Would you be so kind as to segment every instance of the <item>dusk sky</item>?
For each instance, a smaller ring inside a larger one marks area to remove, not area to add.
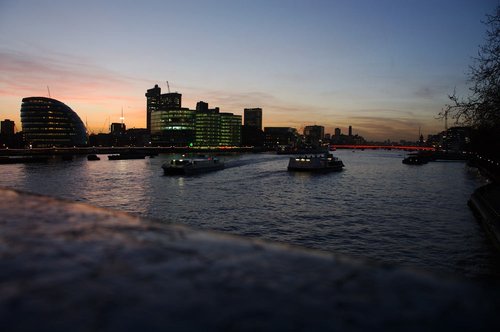
[[[435,118],[455,88],[459,94],[467,93],[467,73],[485,37],[484,15],[493,13],[500,0],[387,0],[219,1],[70,1],[48,1],[0,0],[0,120],[7,118],[15,121],[17,130],[21,130],[20,109],[22,97],[48,95],[48,85],[52,98],[58,99],[76,111],[92,133],[108,132],[110,122],[119,122],[123,107],[127,128],[146,128],[146,90],[157,84],[167,93],[167,80],[172,91],[182,93],[184,107],[195,108],[196,102],[202,100],[223,111],[243,115],[243,108],[263,107],[264,126],[291,126],[301,131],[305,125],[323,125],[328,133],[338,126],[345,133],[351,124],[354,132],[370,140],[417,140],[420,126],[424,136],[444,130],[444,122]]]

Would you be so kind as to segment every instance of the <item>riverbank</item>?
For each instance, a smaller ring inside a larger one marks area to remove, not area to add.
[[[493,329],[497,324],[496,312],[500,304],[500,290],[496,284],[477,282],[352,259],[346,256],[212,232],[197,231],[186,227],[153,221],[123,213],[67,201],[0,188],[0,265],[0,324],[7,331],[121,331],[125,330],[246,331],[315,331],[418,330],[433,331],[456,330],[480,331]]]
[[[480,173],[492,182],[475,190],[468,203],[470,207],[474,212],[477,218],[488,236],[495,247],[500,251],[500,163],[484,156],[475,155],[469,162],[470,165],[479,169]]]

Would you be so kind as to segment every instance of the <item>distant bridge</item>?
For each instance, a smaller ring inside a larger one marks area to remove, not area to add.
[[[394,145],[396,146],[388,145],[360,145],[338,144],[334,144],[330,146],[336,149],[377,149],[394,150],[417,151],[436,151],[436,149],[432,147],[416,146],[404,146]]]

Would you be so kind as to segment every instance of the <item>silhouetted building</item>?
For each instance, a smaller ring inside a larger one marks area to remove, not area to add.
[[[89,141],[88,145],[90,146],[101,147],[106,147],[113,146],[113,136],[109,133],[100,133],[96,134],[90,134],[89,137],[88,141]]]
[[[63,103],[54,99],[43,97],[28,97],[22,99],[21,112],[21,117],[22,127],[25,137],[26,143],[34,147],[73,146],[85,146],[87,143],[87,138],[85,126],[77,114],[69,107]]]
[[[8,119],[4,119],[6,120],[0,122],[0,148],[7,147],[14,147],[15,137],[15,122]]]
[[[147,118],[146,120],[147,128],[151,133],[151,114],[156,111],[159,110],[160,101],[161,89],[158,85],[155,85],[155,87],[151,89],[148,89],[146,94],[145,95],[147,99],[147,103],[146,107],[147,113]]]
[[[242,146],[264,147],[265,136],[264,132],[256,127],[243,125],[241,129],[241,134]]]
[[[305,139],[306,144],[313,146],[320,146],[324,138],[324,127],[322,126],[315,125],[311,126],[305,126],[303,134]]]
[[[265,136],[262,130],[262,108],[244,108],[244,124],[241,131],[241,138],[243,146],[249,146],[260,147],[264,146]]]
[[[244,125],[248,127],[254,127],[260,129],[258,130],[262,130],[262,108],[245,108],[244,111]]]
[[[125,134],[126,130],[126,125],[123,123],[112,123],[110,127],[110,133],[113,135],[121,135]]]
[[[276,149],[281,146],[295,146],[297,142],[298,136],[297,130],[295,128],[285,127],[266,127],[264,130],[265,138],[265,142],[264,144],[266,148],[271,149]]]
[[[150,134],[148,130],[144,128],[132,128],[127,130],[125,136],[127,137],[129,146],[149,146],[151,143],[151,138]]]
[[[470,142],[471,132],[471,127],[452,127],[442,133],[442,148],[445,150],[456,152],[466,151]]]
[[[341,134],[341,129],[339,128],[335,128],[334,132],[334,136],[340,136]]]
[[[349,126],[348,129],[348,136],[352,136],[352,126]]]
[[[110,126],[110,133],[112,137],[112,146],[124,146],[128,145],[128,138],[126,135],[126,127],[124,123],[112,123]]]

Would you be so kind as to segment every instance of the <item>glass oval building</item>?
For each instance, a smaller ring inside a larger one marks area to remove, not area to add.
[[[86,128],[77,114],[69,107],[63,103],[54,99],[43,97],[28,97],[22,99],[21,114],[22,129],[25,136],[25,142],[33,147],[45,147],[80,146],[85,146],[87,142]]]

